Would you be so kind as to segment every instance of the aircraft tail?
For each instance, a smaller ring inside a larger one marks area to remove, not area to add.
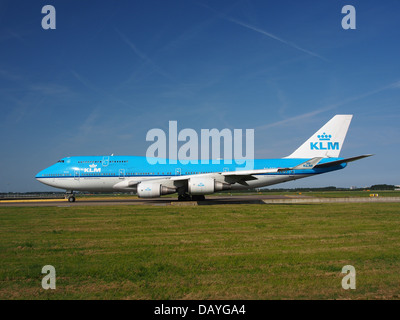
[[[353,115],[336,115],[331,119],[295,151],[290,155],[285,158],[309,158],[324,157],[322,158],[331,157],[339,157],[340,152],[348,130]]]

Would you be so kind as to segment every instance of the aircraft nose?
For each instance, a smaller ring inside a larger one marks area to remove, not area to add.
[[[41,181],[41,179],[47,176],[47,169],[43,169],[45,170],[42,170],[36,174],[35,179],[39,181]]]
[[[41,177],[43,177],[43,171],[45,170],[43,170],[39,172],[35,175],[35,179],[37,179],[37,180]]]
[[[51,179],[49,179],[51,170],[50,167],[41,171],[36,174],[35,178],[37,181],[46,185],[53,186],[52,183]]]

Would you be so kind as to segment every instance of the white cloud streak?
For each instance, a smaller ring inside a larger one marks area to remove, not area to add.
[[[163,70],[151,59],[137,48],[127,37],[127,36],[122,33],[117,29],[115,29],[118,34],[124,43],[128,45],[131,49],[140,59],[144,61],[144,63],[149,65],[157,72],[169,80],[174,81],[173,77]]]
[[[245,23],[232,18],[227,17],[223,18],[234,23],[241,26],[259,33],[267,36],[271,38],[287,45],[293,48],[308,54],[312,56],[320,59],[324,61],[329,62],[329,60],[316,53],[309,50],[303,48],[289,41],[283,39],[273,34],[261,29]]]
[[[286,124],[293,122],[298,122],[298,121],[310,118],[316,115],[327,111],[332,110],[340,106],[347,104],[351,102],[357,101],[369,96],[385,91],[389,89],[400,88],[400,81],[395,82],[383,87],[370,91],[366,93],[351,97],[344,100],[313,111],[308,113],[303,114],[286,119],[273,123],[262,126],[257,127],[254,129],[259,131]]]

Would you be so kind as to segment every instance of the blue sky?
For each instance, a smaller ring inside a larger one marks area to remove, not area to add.
[[[375,156],[352,163],[344,170],[277,186],[297,187],[316,186],[364,186],[381,183],[400,184],[398,161],[400,154],[400,2],[393,0],[381,1],[258,1],[254,0],[228,1],[187,0],[183,1],[0,1],[0,131],[1,135],[0,192],[15,192],[51,190],[34,179],[36,173],[63,157],[79,155],[144,155],[151,142],[146,141],[146,133],[153,128],[167,129],[169,120],[178,120],[178,129],[191,128],[199,131],[203,128],[255,129],[255,158],[280,158],[292,152],[335,114],[355,114],[340,156],[349,157],[372,152]],[[356,30],[344,30],[341,25],[343,5],[352,4],[356,10]],[[56,30],[43,30],[41,9],[48,3],[56,8]]]

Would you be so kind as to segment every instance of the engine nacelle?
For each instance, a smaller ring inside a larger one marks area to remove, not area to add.
[[[202,195],[209,194],[213,193],[217,191],[227,190],[231,189],[231,185],[226,183],[218,182],[220,181],[215,181],[215,179],[207,177],[193,177],[189,179],[188,184],[188,190],[189,194],[194,195]]]
[[[137,195],[141,198],[150,198],[159,197],[162,195],[171,194],[176,192],[176,190],[177,189],[164,186],[159,183],[143,182],[142,182],[137,185]]]

